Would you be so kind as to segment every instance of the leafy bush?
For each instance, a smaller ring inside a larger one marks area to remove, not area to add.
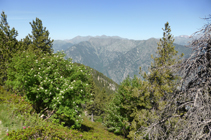
[[[49,110],[55,110],[56,118],[69,120],[75,124],[71,127],[79,127],[82,120],[81,115],[82,109],[81,104],[85,102],[91,96],[86,92],[89,87],[88,82],[88,78],[89,76],[85,68],[81,66],[80,67],[72,64],[71,60],[64,60],[64,53],[57,53],[52,55],[40,53],[39,57],[31,51],[26,51],[16,55],[12,58],[12,62],[8,66],[7,73],[8,71],[8,80],[6,81],[6,85],[14,90],[23,92],[27,101],[28,101],[34,105],[34,107],[38,113],[47,108]]]
[[[107,130],[105,134],[105,130],[101,129],[101,133],[100,131],[96,132],[80,132],[82,131],[68,129],[68,128],[57,125],[49,124],[51,125],[47,125],[32,127],[22,127],[24,128],[17,130],[19,131],[13,131],[8,133],[7,136],[12,140],[23,139],[21,140],[36,139],[43,139],[58,140],[62,140],[79,139],[94,140],[92,139],[100,140],[105,139],[105,140],[109,139],[112,140],[114,139],[119,140],[123,139],[123,138],[110,134],[108,134]]]
[[[2,130],[3,135],[0,135],[2,137],[7,138],[12,140],[23,139],[59,139],[85,139],[90,140],[94,139],[99,140],[108,139],[112,140],[114,139],[119,140],[123,139],[122,137],[114,135],[113,133],[108,132],[102,124],[98,122],[92,122],[87,119],[88,118],[82,118],[84,119],[80,128],[77,130],[70,129],[59,124],[50,122],[50,120],[46,121],[39,117],[33,109],[31,104],[27,102],[20,96],[13,93],[13,94],[4,90],[0,85],[0,100],[1,98],[0,107],[0,120],[1,120],[4,127]],[[8,127],[9,132],[6,132],[6,131]]]

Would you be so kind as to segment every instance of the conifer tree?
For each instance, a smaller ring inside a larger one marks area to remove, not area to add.
[[[20,39],[22,40],[18,42],[21,44],[21,45],[23,49],[22,51],[26,50],[31,48],[32,50],[32,42],[29,37],[29,36],[24,37],[26,38]]]
[[[42,22],[39,18],[35,18],[37,19],[31,23],[30,21],[30,24],[32,28],[32,35],[29,35],[29,38],[30,38],[32,42],[32,46],[35,52],[38,51],[42,51],[43,53],[47,53],[51,54],[53,53],[52,46],[54,44],[52,44],[54,40],[51,40],[49,37],[49,31],[45,29],[47,28],[45,27],[43,27]],[[28,38],[28,37],[26,37],[25,42],[29,43]]]
[[[10,26],[8,25],[6,13],[5,15],[4,10],[1,15],[0,28],[0,85],[4,85],[4,81],[5,82],[7,78],[7,74],[6,71],[7,67],[6,65],[10,62],[10,58],[11,60],[13,54],[16,53],[17,50],[19,46],[17,41],[16,38],[18,36],[18,32],[15,29],[15,28],[10,29]]]
[[[163,36],[159,43],[156,45],[158,45],[156,55],[156,57],[151,56],[155,63],[151,63],[151,66],[149,70],[149,74],[144,73],[143,75],[144,79],[148,81],[150,85],[151,95],[151,101],[154,105],[155,108],[158,109],[158,104],[162,104],[165,102],[160,101],[161,98],[166,99],[170,92],[171,94],[177,86],[178,80],[180,79],[176,72],[172,69],[173,66],[179,63],[181,63],[181,58],[182,58],[184,54],[182,54],[179,56],[177,55],[178,51],[175,50],[175,46],[173,44],[174,40],[172,35],[171,34],[171,30],[168,22],[166,22],[164,30],[162,27],[163,32]]]
[[[105,107],[108,101],[108,97],[109,98],[104,88],[101,90],[96,86],[93,80],[93,77],[90,84],[91,86],[90,94],[91,94],[90,102],[88,104],[87,102],[86,109],[87,109],[89,114],[91,114],[91,121],[101,120],[100,118],[104,117],[102,116],[105,111],[104,110]]]
[[[109,108],[107,110],[107,114],[105,123],[109,130],[114,132],[128,137],[132,139],[136,136],[135,132],[141,127],[146,127],[151,123],[157,118],[157,114],[161,108],[165,106],[165,98],[167,98],[169,94],[171,94],[176,87],[179,77],[172,69],[173,64],[181,63],[179,59],[184,55],[177,56],[177,51],[173,48],[175,48],[173,44],[174,40],[172,35],[170,34],[171,30],[168,22],[166,22],[164,30],[163,37],[158,44],[157,55],[154,59],[153,55],[154,63],[151,64],[151,68],[149,70],[150,74],[143,73],[144,82],[135,76],[132,80],[128,77],[122,82],[117,93],[116,92],[115,99],[109,104]]]
[[[94,116],[95,109],[95,105],[94,101],[96,94],[96,89],[98,91],[96,86],[93,80],[93,78],[92,76],[90,82],[89,80],[90,88],[91,86],[89,93],[90,91],[91,98],[90,96],[90,100],[87,104],[86,102],[86,109],[87,109],[89,114],[91,114],[91,119],[92,123],[94,120],[93,116]]]
[[[139,130],[146,133],[146,135],[151,135],[151,139],[165,139],[169,140],[176,139],[180,139],[184,140],[191,139],[196,139],[203,140],[211,138],[211,128],[210,130],[211,122],[211,95],[211,86],[210,82],[211,72],[211,35],[211,25],[209,22],[211,19],[211,15],[209,15],[209,18],[203,18],[208,21],[208,24],[205,24],[203,28],[196,32],[192,35],[192,39],[193,39],[189,45],[190,48],[192,48],[192,53],[189,58],[183,61],[180,65],[180,72],[182,76],[181,85],[179,89],[169,98],[165,109],[161,112],[158,120],[149,126],[145,128]],[[179,114],[177,112],[184,108],[185,108],[185,113]],[[177,119],[177,123],[171,123],[176,121]],[[140,137],[137,139],[141,139],[144,137]]]
[[[114,133],[123,135],[126,137],[131,138],[133,137],[135,132],[140,125],[143,125],[147,122],[144,122],[150,118],[149,111],[148,111],[151,107],[150,101],[149,98],[148,85],[146,81],[143,81],[136,76],[135,75],[133,79],[128,76],[125,80],[121,83],[117,93],[115,93],[115,95],[113,99],[110,103],[106,111],[105,124],[108,128],[108,130],[114,132]]]
[[[143,131],[138,131],[138,133],[136,133],[136,138],[144,135],[150,139],[150,135],[145,135],[146,130],[143,130],[140,128],[144,128],[151,124],[153,124],[153,122],[160,117],[164,117],[160,114],[165,107],[166,105],[167,100],[173,93],[176,89],[179,84],[180,77],[178,71],[177,73],[178,67],[175,66],[179,64],[182,62],[181,59],[182,58],[184,54],[183,53],[179,56],[177,55],[178,51],[175,50],[175,46],[173,44],[174,40],[172,35],[171,34],[171,30],[168,22],[166,23],[165,24],[165,28],[161,30],[163,30],[163,36],[159,43],[156,45],[158,45],[156,55],[154,58],[152,55],[152,57],[154,61],[151,65],[150,69],[149,70],[149,74],[146,74],[146,72],[142,75],[144,79],[148,82],[149,91],[150,93],[150,97],[149,99],[151,103],[152,109],[151,107],[151,113],[153,113],[152,111],[155,111],[154,119],[150,120],[148,124],[148,125],[139,126],[139,130]],[[167,129],[163,126],[163,130]],[[176,122],[174,119],[174,123]],[[141,67],[140,70],[141,72]]]

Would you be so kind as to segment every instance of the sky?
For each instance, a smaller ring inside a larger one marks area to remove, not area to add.
[[[19,40],[25,37],[29,34],[31,34],[32,29],[29,23],[36,19],[36,17],[42,20],[43,25],[50,33],[50,38],[56,40],[72,39],[77,36],[95,36],[99,35],[118,36],[125,38],[137,40],[145,40],[153,37],[158,38],[162,37],[163,33],[162,29],[167,21],[168,21],[172,31],[171,34],[175,36],[184,35],[190,35],[202,28],[208,21],[201,19],[209,16],[211,13],[211,0],[0,0],[0,10],[5,12],[10,27],[14,27],[18,32],[18,36],[17,39]]]

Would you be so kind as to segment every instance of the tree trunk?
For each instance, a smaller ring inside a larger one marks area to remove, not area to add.
[[[91,117],[91,121],[94,122],[93,117],[93,113],[92,111]]]

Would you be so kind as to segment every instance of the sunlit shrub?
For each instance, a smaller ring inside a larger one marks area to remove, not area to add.
[[[7,133],[7,137],[12,140],[22,139],[23,140],[34,139],[38,139],[57,140],[66,140],[75,139],[80,140],[81,139],[91,140],[95,139],[96,140],[119,140],[124,139],[108,132],[103,129],[98,129],[98,131],[94,132],[93,131],[89,132],[83,132],[76,130],[69,129],[65,127],[60,126],[51,124],[50,123],[47,125],[32,127],[28,127],[26,126],[21,129],[17,131],[14,131]]]
[[[8,66],[8,71],[7,69],[8,76],[8,80],[6,81],[6,85],[14,90],[19,91],[24,91],[25,96],[26,100],[33,104],[35,109],[38,113],[46,108],[49,110],[55,110],[56,118],[62,119],[66,118],[72,121],[75,124],[71,127],[80,127],[81,120],[81,115],[82,109],[81,104],[85,102],[90,96],[88,92],[86,92],[88,87],[88,79],[89,75],[84,67],[80,66],[73,65],[70,59],[68,60],[64,60],[64,54],[58,53],[52,55],[40,53],[39,57],[31,51],[26,51],[16,55],[12,58],[12,62]]]

